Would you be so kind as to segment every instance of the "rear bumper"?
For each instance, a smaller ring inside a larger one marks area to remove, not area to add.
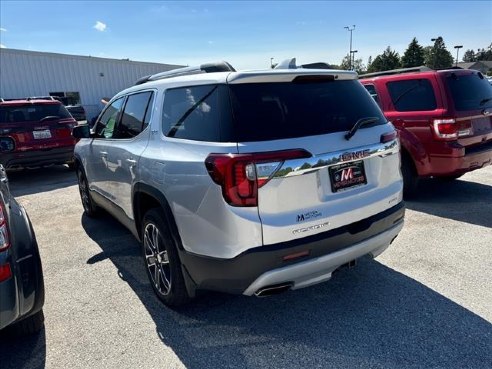
[[[71,162],[73,159],[74,146],[67,146],[65,147],[40,150],[36,150],[20,152],[16,151],[8,153],[3,153],[1,156],[0,163],[3,164],[6,169],[19,169],[31,167],[36,167],[57,164],[63,164]]]
[[[332,272],[342,265],[359,257],[369,254],[375,256],[384,251],[398,234],[403,226],[403,219],[405,210],[403,202],[381,213],[352,224],[312,236],[279,244],[257,247],[249,250],[232,259],[219,259],[195,255],[184,251],[179,252],[189,284],[196,289],[206,289],[239,294],[251,295],[260,289],[271,285],[290,282],[293,289],[300,288],[324,281],[330,278]],[[283,257],[305,251],[309,251],[309,255],[292,260],[285,261]]]
[[[489,140],[488,142],[468,148],[455,143],[449,147],[449,154],[445,155],[430,155],[431,172],[430,175],[437,176],[449,176],[463,174],[492,164],[492,140]]]

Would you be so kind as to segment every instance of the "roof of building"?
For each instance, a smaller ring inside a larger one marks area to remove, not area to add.
[[[163,66],[170,67],[174,68],[183,67],[183,65],[179,65],[159,63],[151,62],[137,61],[131,60],[127,58],[121,59],[108,58],[91,56],[78,55],[57,53],[51,52],[45,52],[35,51],[16,49],[6,48],[2,48],[0,51],[1,54],[16,54],[23,55],[40,56],[62,58],[70,59],[102,61],[107,61],[119,63],[144,65]]]

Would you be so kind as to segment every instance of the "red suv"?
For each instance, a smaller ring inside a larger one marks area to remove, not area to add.
[[[77,123],[60,101],[52,99],[29,98],[6,101],[0,98],[0,163],[7,169],[17,169],[57,164],[73,164],[73,151],[76,142],[71,134],[73,128]]]
[[[479,71],[461,69],[416,71],[416,68],[407,70],[388,71],[362,76],[361,82],[379,104],[387,119],[391,121],[399,131],[402,149],[402,172],[404,180],[404,193],[408,196],[416,193],[419,179],[425,177],[433,177],[445,179],[455,179],[467,172],[492,164],[492,87]]]

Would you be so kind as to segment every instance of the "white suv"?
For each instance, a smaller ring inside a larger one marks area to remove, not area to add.
[[[173,306],[185,303],[199,290],[214,290],[247,295],[265,296],[291,289],[297,289],[328,280],[337,268],[367,254],[375,256],[384,251],[397,236],[403,225],[404,211],[398,140],[394,128],[384,117],[377,105],[357,79],[356,73],[346,71],[298,68],[236,72],[227,62],[179,69],[144,78],[112,98],[90,132],[87,126],[75,127],[74,136],[81,139],[74,150],[82,202],[87,216],[94,216],[101,207],[120,220],[141,242],[146,268],[155,292],[164,303]]]

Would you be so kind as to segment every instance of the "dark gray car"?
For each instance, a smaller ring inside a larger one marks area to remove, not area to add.
[[[44,317],[42,308],[44,303],[44,286],[41,262],[36,238],[31,224],[25,210],[14,198],[10,193],[6,173],[2,165],[0,165],[0,330],[7,330],[14,334],[30,334],[38,331],[43,327]]]

